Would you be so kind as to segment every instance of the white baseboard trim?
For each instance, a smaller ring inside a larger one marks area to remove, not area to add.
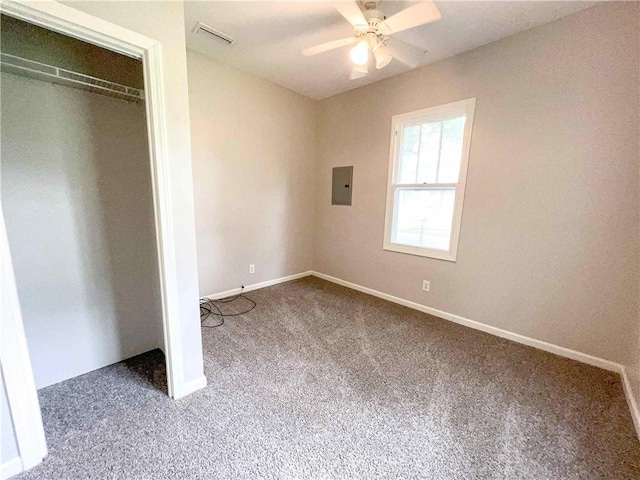
[[[622,371],[620,373],[626,398],[635,427],[638,438],[640,439],[640,411],[638,407],[638,403],[636,399],[628,376],[626,367],[622,367]]]
[[[305,272],[299,273],[262,282],[245,286],[243,292],[247,292],[263,288],[309,276],[315,273],[311,271],[307,271]],[[203,296],[203,298],[218,299],[240,294],[241,292],[240,287],[226,291]]]
[[[481,331],[549,352],[611,371],[620,372],[622,365],[617,363],[586,354],[563,347],[488,325],[453,314],[397,297],[317,272],[312,275],[325,280],[405,306],[426,313]]]
[[[519,343],[587,364],[620,374],[625,394],[638,438],[640,439],[640,412],[625,367],[618,363],[564,347],[488,325],[457,315],[446,312],[401,298],[315,271],[308,271],[296,274],[246,286],[243,290],[246,292],[305,277],[310,275],[398,304],[471,328]],[[234,289],[205,296],[206,298],[217,299],[239,294],[241,289]],[[202,379],[189,382],[190,387],[185,386],[186,395],[206,385],[206,378],[202,377],[204,381],[203,385],[194,384]]]
[[[0,479],[5,480],[23,471],[23,466],[22,461],[20,457],[16,457],[12,459],[5,462],[0,465]]]
[[[207,378],[203,375],[195,379],[184,383],[180,391],[174,394],[174,399],[182,398],[190,394],[207,386]]]
[[[536,339],[485,324],[420,304],[337,278],[320,272],[312,271],[313,276],[398,304],[447,320],[506,339],[542,350],[620,374],[622,379],[625,394],[637,434],[640,440],[640,413],[638,409],[638,404],[635,398],[624,366],[618,363]]]

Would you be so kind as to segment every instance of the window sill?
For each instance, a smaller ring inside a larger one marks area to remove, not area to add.
[[[435,259],[439,260],[443,260],[456,263],[456,252],[435,250],[392,243],[385,242],[383,246],[383,250],[388,251]]]

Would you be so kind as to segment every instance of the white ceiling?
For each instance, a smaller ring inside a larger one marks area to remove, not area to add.
[[[394,60],[383,70],[369,69],[369,75],[359,80],[349,80],[350,66],[348,46],[311,57],[305,57],[299,52],[307,47],[352,35],[353,28],[332,6],[332,2],[296,1],[187,1],[185,5],[186,38],[187,48],[315,99],[321,99],[410,70],[410,68]],[[426,50],[421,65],[426,65],[587,8],[597,2],[563,1],[507,1],[435,1],[443,17],[439,21],[399,33],[393,36]],[[198,20],[235,37],[238,41],[229,48],[212,40],[192,32]],[[389,16],[417,2],[385,0],[377,8]]]

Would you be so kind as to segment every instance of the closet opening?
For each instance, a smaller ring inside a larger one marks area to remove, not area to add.
[[[1,14],[1,201],[31,364],[36,386],[39,390],[142,354],[153,356],[157,368],[152,371],[131,368],[131,374],[167,393],[163,307],[153,175],[145,103],[143,61],[134,58]]]

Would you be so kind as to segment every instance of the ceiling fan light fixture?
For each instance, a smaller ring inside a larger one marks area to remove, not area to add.
[[[391,61],[393,57],[388,53],[386,46],[382,44],[379,44],[374,47],[373,52],[376,62],[376,68],[381,69],[387,66]]]
[[[353,68],[353,70],[363,74],[367,74],[368,72],[368,68],[367,64],[362,64],[364,65],[355,65]]]
[[[358,42],[356,46],[351,49],[350,54],[350,58],[354,65],[366,65],[368,62],[369,56],[368,52],[369,46],[367,39],[363,39]]]
[[[351,70],[350,79],[354,80],[365,77],[368,73],[368,68],[367,64],[363,64],[365,65],[354,65]]]

